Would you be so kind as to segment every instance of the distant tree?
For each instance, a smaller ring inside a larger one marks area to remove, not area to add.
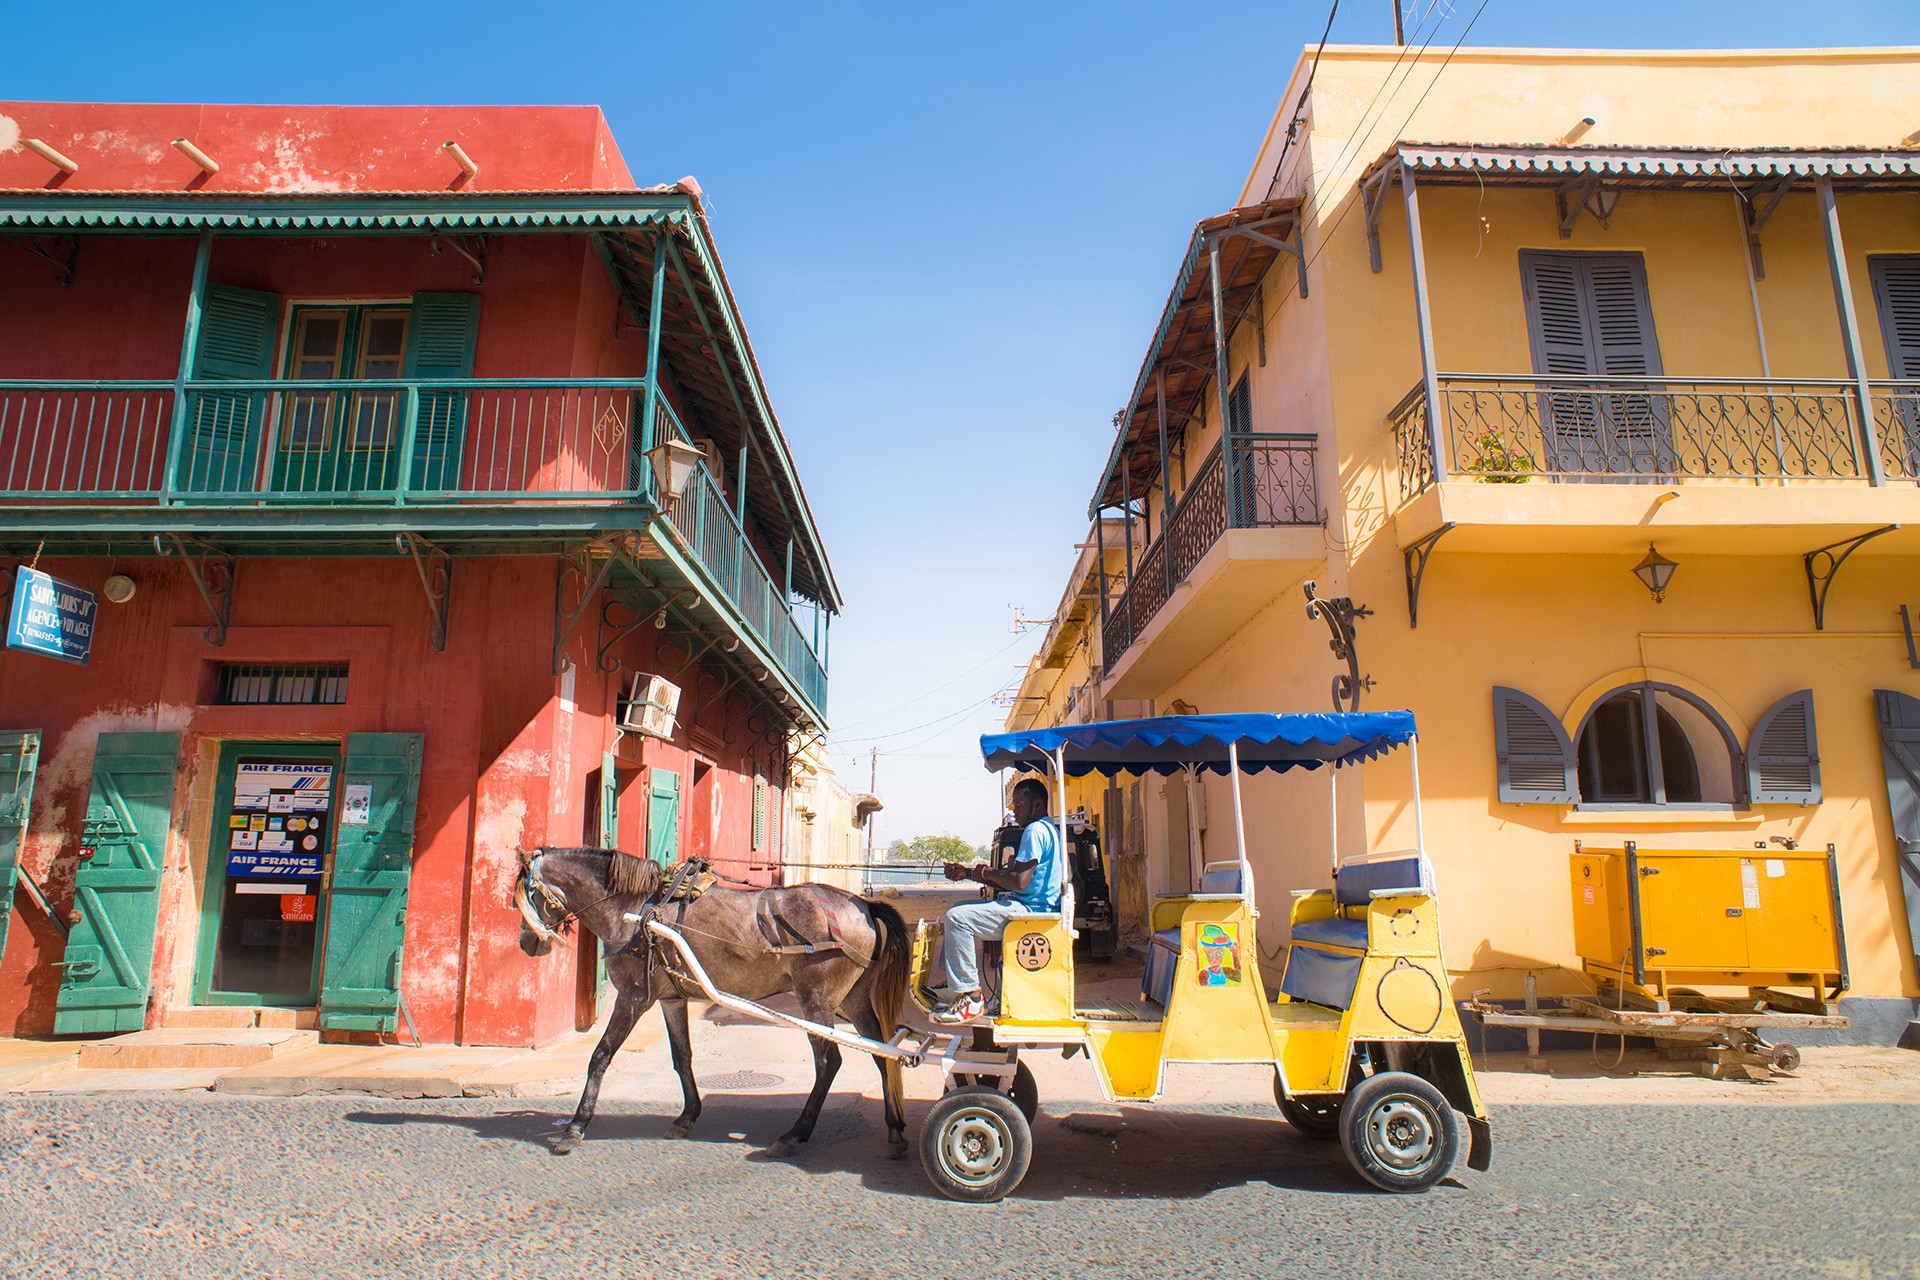
[[[895,862],[969,862],[985,859],[985,851],[971,845],[961,837],[946,835],[922,835],[909,840],[895,839],[887,848],[887,860]]]

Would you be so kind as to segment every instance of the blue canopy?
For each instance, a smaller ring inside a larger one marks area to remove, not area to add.
[[[1414,714],[1407,710],[1305,714],[1248,714],[1168,716],[1073,725],[1015,733],[982,735],[981,750],[990,770],[1012,767],[1045,770],[1053,750],[1064,746],[1065,771],[1070,775],[1136,773],[1171,774],[1190,764],[1204,771],[1224,774],[1229,771],[1229,745],[1237,746],[1240,768],[1245,771],[1283,770],[1365,762],[1415,738]]]

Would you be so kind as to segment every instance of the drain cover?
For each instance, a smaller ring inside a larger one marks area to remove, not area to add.
[[[750,1071],[736,1071],[701,1079],[700,1084],[706,1088],[728,1091],[770,1088],[783,1083],[782,1077]]]

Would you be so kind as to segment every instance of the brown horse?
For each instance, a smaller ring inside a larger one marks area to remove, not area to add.
[[[658,902],[670,874],[651,862],[596,848],[542,848],[523,853],[512,900],[521,917],[520,947],[528,956],[544,956],[575,919],[604,943],[608,976],[617,996],[607,1027],[590,1060],[585,1086],[572,1120],[552,1141],[557,1154],[576,1148],[593,1116],[603,1075],[638,1019],[657,1000],[661,1004],[685,1106],[667,1130],[672,1138],[685,1137],[702,1109],[692,1064],[687,998],[702,995],[669,945],[659,944],[635,917],[651,911],[685,938],[718,990],[757,1002],[791,990],[808,1020],[829,1027],[838,1013],[866,1038],[884,1041],[894,1033],[904,1001],[909,967],[908,927],[894,908],[819,884],[745,891],[713,886],[692,901]],[[815,1082],[797,1122],[769,1150],[784,1157],[809,1138],[842,1058],[838,1045],[812,1035]],[[906,1154],[900,1061],[879,1057],[889,1149],[893,1159]]]

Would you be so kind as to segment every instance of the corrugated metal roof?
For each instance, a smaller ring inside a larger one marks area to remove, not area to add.
[[[1587,175],[1657,185],[1675,185],[1736,180],[1813,179],[1819,177],[1871,185],[1920,179],[1920,150],[1863,147],[1722,149],[1658,146],[1552,146],[1528,144],[1400,143],[1370,165],[1363,183],[1395,162],[1423,175],[1457,175],[1496,179],[1550,181]]]
[[[471,193],[445,192],[235,194],[123,192],[0,191],[0,228],[174,230],[399,230],[447,227],[517,229],[644,225],[685,220],[695,206],[692,197],[668,187],[643,191]]]

